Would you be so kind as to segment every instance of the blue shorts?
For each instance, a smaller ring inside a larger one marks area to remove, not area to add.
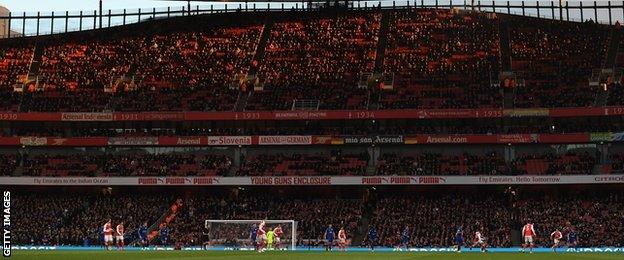
[[[334,238],[332,237],[328,237],[325,239],[329,242],[333,242]]]
[[[455,243],[458,244],[463,244],[464,243],[463,239],[455,239]]]

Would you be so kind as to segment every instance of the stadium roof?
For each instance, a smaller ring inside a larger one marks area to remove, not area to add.
[[[270,2],[274,3],[285,2],[300,2],[298,3],[305,2],[324,3],[328,1],[322,1],[316,0],[312,1],[292,0],[246,0],[248,1],[240,0],[239,1],[233,0],[234,1],[226,0],[174,0],[156,0],[158,1],[179,2],[205,2],[220,3],[231,2],[235,3],[256,2]],[[347,0],[350,2],[357,2],[360,0]],[[345,0],[339,0],[339,2],[345,2]],[[335,0],[330,0],[330,2],[335,2]]]

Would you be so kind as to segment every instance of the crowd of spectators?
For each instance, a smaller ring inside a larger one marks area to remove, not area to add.
[[[549,118],[536,117],[532,118],[519,118],[500,120],[490,119],[406,120],[379,120],[327,121],[323,120],[302,122],[298,121],[284,122],[243,122],[239,123],[221,122],[210,122],[187,124],[166,124],[162,126],[156,126],[148,122],[134,122],[130,125],[120,123],[116,126],[93,124],[50,124],[43,122],[12,122],[8,127],[0,129],[0,136],[14,136],[23,137],[28,136],[65,138],[70,137],[149,137],[172,136],[232,136],[255,135],[318,135],[331,136],[390,135],[445,134],[485,134],[489,135],[500,134],[562,134],[571,133],[624,132],[624,118],[615,116],[607,117]]]
[[[151,225],[166,212],[173,198],[163,195],[135,195],[83,194],[62,195],[56,194],[26,194],[12,195],[15,210],[12,216],[17,216],[12,223],[13,243],[23,245],[101,245],[100,229],[109,218],[113,220],[113,227],[123,221],[126,232],[126,240],[128,244],[138,237],[136,231],[143,222],[147,222]]]
[[[577,194],[573,192],[569,194],[550,194],[546,192],[538,192],[526,198],[522,198],[514,204],[513,209],[519,213],[519,221],[523,222],[532,221],[536,223],[535,227],[538,234],[536,238],[536,244],[540,246],[551,246],[550,232],[558,229],[565,234],[573,230],[578,234],[579,238],[578,242],[580,247],[589,246],[614,246],[619,247],[624,245],[624,224],[621,220],[624,215],[624,194],[616,192],[588,192]]]
[[[541,19],[525,18],[512,18],[509,23],[510,32],[512,67],[513,71],[522,71],[525,84],[521,87],[516,88],[515,107],[584,107],[593,105],[599,88],[589,86],[589,79],[593,70],[602,68],[602,60],[606,55],[608,41],[607,41],[611,28],[591,22],[579,23],[567,23],[554,20],[546,21]]]
[[[239,195],[229,198],[200,195],[187,199],[181,212],[172,224],[172,240],[184,243],[186,245],[203,245],[202,235],[207,232],[214,233],[226,230],[230,232],[236,232],[236,235],[229,236],[221,234],[220,237],[234,237],[238,239],[248,239],[251,225],[241,228],[228,228],[224,225],[214,226],[215,230],[204,230],[204,222],[198,224],[198,220],[217,219],[243,220],[264,219],[281,219],[297,221],[297,243],[301,244],[305,240],[319,240],[324,238],[324,231],[330,223],[337,229],[342,226],[349,230],[357,230],[362,214],[361,200],[318,198],[291,198],[286,195],[274,194],[270,194]],[[290,234],[286,232],[292,228],[284,224],[285,238],[290,240]],[[269,224],[266,228],[275,228],[277,224]]]
[[[80,211],[84,209],[89,202],[86,197],[69,195],[64,196],[60,195],[51,196],[42,194],[24,194],[23,196],[12,193],[12,217],[11,222],[12,242],[16,245],[83,245],[82,237],[76,238],[74,234],[81,231],[72,222],[82,221],[76,218]],[[97,229],[97,224],[93,223],[93,229]]]
[[[365,152],[352,154],[344,153],[338,150],[334,150],[327,154],[262,154],[255,156],[249,156],[236,174],[243,176],[308,176],[331,175],[338,175],[342,176],[349,175],[353,175],[360,176],[365,174],[369,158],[369,154]]]
[[[544,150],[540,152],[524,152],[520,149],[511,161],[507,161],[500,151],[475,151],[458,153],[437,151],[415,150],[372,152],[376,156],[373,162],[370,151],[362,150],[345,151],[338,149],[326,150],[320,149],[316,151],[307,152],[285,151],[281,153],[268,153],[251,150],[246,154],[241,154],[235,166],[233,152],[214,153],[209,151],[182,151],[155,153],[140,151],[123,151],[104,153],[68,151],[59,150],[53,153],[29,152],[7,152],[0,154],[0,163],[4,166],[0,171],[0,176],[46,176],[51,177],[80,176],[84,177],[121,176],[367,176],[371,175],[418,176],[475,176],[494,175],[498,176],[533,175],[568,175],[623,174],[624,156],[616,151],[610,152],[604,157],[596,150],[570,150],[564,153],[557,153]]]
[[[378,235],[377,245],[393,247],[399,244],[401,232],[407,226],[410,232],[409,245],[415,247],[449,247],[454,245],[454,234],[459,227],[463,230],[466,246],[471,246],[475,232],[480,231],[486,238],[490,247],[512,247],[512,237],[526,222],[533,222],[537,231],[536,246],[551,246],[550,232],[559,229],[565,234],[573,230],[578,234],[580,247],[610,246],[622,247],[624,227],[621,219],[624,214],[624,195],[620,192],[598,192],[594,190],[564,190],[540,189],[527,191],[515,191],[503,193],[473,190],[457,191],[443,190],[435,192],[385,191],[374,198],[353,199],[312,194],[306,198],[287,192],[245,194],[244,190],[228,194],[187,194],[178,198],[177,214],[169,222],[171,244],[187,246],[216,245],[226,239],[242,245],[239,240],[248,239],[251,225],[213,225],[206,229],[204,221],[210,219],[237,220],[266,219],[291,219],[297,221],[298,245],[323,240],[325,230],[331,223],[336,229],[344,227],[351,241],[368,243],[358,235],[368,228],[367,224],[376,228]],[[170,194],[74,194],[70,195],[50,194],[20,194],[12,197],[14,201],[13,243],[17,245],[101,245],[100,228],[110,217],[114,224],[124,222],[126,229],[126,240],[128,244],[136,240],[136,228],[145,222],[150,226],[159,223],[159,218],[169,212],[169,208],[178,196]],[[284,224],[284,240],[290,240],[290,225]],[[275,228],[277,224],[269,224],[266,228]]]
[[[592,174],[597,161],[596,154],[592,154],[588,152],[568,152],[564,154],[539,154],[535,153],[520,155],[515,158],[510,167],[511,174],[516,175],[583,175]]]
[[[278,21],[274,23],[265,50],[265,56],[258,68],[258,75],[264,86],[264,90],[254,93],[247,105],[248,110],[289,110],[293,105],[293,100],[320,100],[319,109],[359,109],[366,108],[367,96],[367,91],[358,88],[357,84],[360,73],[371,73],[375,60],[381,17],[380,13],[365,13],[363,14],[351,14],[329,17],[309,17],[296,21]]]
[[[0,109],[6,111],[16,111],[19,107],[20,97],[19,93],[14,92],[14,85],[19,84],[24,82],[27,76],[30,63],[33,57],[34,50],[34,46],[25,46],[23,47],[0,47]]]
[[[8,175],[14,171],[18,165],[22,166],[21,175],[32,176],[85,176],[89,177],[98,176],[206,176],[227,175],[232,167],[232,162],[230,157],[223,155],[200,153],[157,153],[131,153],[95,154],[84,153],[76,154],[25,154],[22,161],[18,161],[16,155],[5,155],[0,161],[7,161],[7,167],[3,169],[3,174]]]
[[[380,13],[368,13],[327,17],[302,19],[298,21],[279,21],[274,24],[265,49],[265,57],[258,69],[258,76],[264,86],[264,90],[253,94],[247,105],[248,110],[286,110],[291,109],[294,100],[320,100],[319,109],[359,109],[366,108],[367,92],[358,88],[357,83],[361,73],[372,71],[376,56],[376,51],[381,17]]]
[[[608,157],[607,161],[602,167],[602,172],[606,174],[624,174],[624,153],[618,152],[613,152],[608,155]]]
[[[0,165],[3,167],[0,167],[0,176],[7,176],[12,175],[18,165],[21,158],[21,156],[17,154],[11,153],[3,154],[5,153],[0,153]]]
[[[379,159],[377,170],[377,175],[504,175],[508,173],[507,166],[503,156],[495,152],[484,154],[470,154],[466,153],[459,155],[448,155],[437,153],[423,153],[411,155],[407,153],[384,153]]]
[[[214,176],[218,175],[222,176],[228,174],[232,164],[231,158],[223,155],[208,154],[178,153],[150,154],[147,153],[143,154],[130,154],[130,156],[123,154],[117,154],[107,157],[103,166],[103,174],[107,176],[121,175],[122,176],[166,176],[170,175],[185,176]]]
[[[447,10],[409,9],[411,10],[392,12],[389,24],[387,45],[384,62],[384,73],[395,75],[393,91],[381,91],[380,104],[381,108],[463,108],[486,107],[502,107],[499,90],[488,85],[490,74],[498,71],[499,49],[499,41],[496,17],[480,13],[467,13]]]
[[[419,196],[406,196],[398,194],[389,195],[377,202],[371,221],[372,225],[377,228],[379,245],[392,247],[398,245],[400,241],[400,236],[405,226],[409,226],[410,236],[410,245],[418,247],[449,247],[454,245],[454,235],[458,228],[462,228],[468,245],[472,243],[473,232],[479,231],[487,237],[489,245],[495,247],[511,247],[511,228],[510,223],[511,213],[506,205],[504,196],[484,196],[480,194],[469,194],[459,193],[441,194],[436,192]]]
[[[594,105],[597,89],[588,85],[592,70],[601,68],[606,52],[611,27],[590,22],[580,23],[510,16],[501,17],[492,13],[426,9],[407,9],[384,13],[375,11],[276,17],[263,22],[217,23],[191,29],[165,30],[151,34],[140,32],[133,35],[103,37],[79,35],[60,40],[49,40],[38,45],[42,50],[42,57],[34,57],[35,47],[0,47],[0,109],[27,111],[227,111],[235,109],[260,110],[290,110],[297,101],[314,101],[300,107],[327,109],[454,108],[503,107],[501,90],[491,83],[501,73],[500,26],[502,19],[508,19],[512,71],[520,75],[523,83],[514,90],[516,107],[584,107]],[[382,87],[369,89],[357,87],[363,75],[379,71],[383,78],[393,78],[392,90]],[[28,74],[32,58],[40,59],[37,84],[27,84],[23,94],[12,92],[12,85]],[[622,93],[616,88],[610,93],[609,104],[618,104]],[[382,15],[387,15],[387,31],[381,31]],[[266,42],[260,45],[262,35],[268,35]],[[239,96],[247,98],[238,106]],[[383,47],[384,54],[377,53]]]
[[[130,37],[113,37],[105,40],[89,39],[78,39],[55,43],[44,47],[39,74],[39,89],[33,84],[26,89],[21,103],[20,111],[101,111],[106,110],[129,111],[174,111],[178,110],[211,111],[232,110],[237,97],[238,89],[230,90],[228,86],[234,79],[234,74],[246,74],[257,46],[262,25],[250,25],[248,26],[205,28],[195,32],[181,32],[149,36],[141,35]]]

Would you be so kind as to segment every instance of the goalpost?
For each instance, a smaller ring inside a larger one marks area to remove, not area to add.
[[[205,226],[210,242],[211,246],[222,246],[229,249],[254,250],[253,241],[250,240],[250,233],[253,225],[259,225],[263,220],[205,220]],[[264,220],[266,223],[264,229],[267,233],[270,229],[274,229],[277,225],[281,225],[283,232],[280,243],[280,249],[295,250],[297,241],[297,221],[291,220]]]

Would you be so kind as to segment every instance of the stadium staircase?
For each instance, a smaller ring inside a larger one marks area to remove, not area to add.
[[[31,63],[28,74],[29,78],[31,76],[35,76],[39,75],[39,72],[43,54],[44,54],[44,49],[42,46],[36,45],[35,48],[32,62]]]
[[[502,71],[512,71],[511,62],[511,49],[509,33],[509,21],[504,17],[502,17],[499,22],[499,44],[501,61]]]
[[[160,228],[163,224],[168,224],[172,222],[175,218],[183,204],[182,203],[182,199],[178,198],[173,203],[165,213],[148,228],[148,240],[150,242],[159,236],[159,232]],[[138,239],[132,242],[135,243],[139,243]]]
[[[264,26],[262,30],[260,39],[259,40],[258,44],[254,53],[253,61],[259,61],[263,60],[265,53],[266,46],[268,42],[274,23],[273,21],[267,21]],[[249,70],[248,74],[251,75],[256,74],[257,70],[257,66],[252,66]]]
[[[365,196],[362,209],[362,214],[357,230],[353,234],[351,244],[351,246],[357,246],[364,245],[369,225],[371,224],[371,222],[377,202],[375,191],[369,191]]]
[[[374,78],[379,79],[383,78],[383,64],[385,55],[385,51],[387,47],[388,30],[391,13],[387,12],[382,12],[382,18],[380,24],[380,28],[378,36],[378,41],[377,45],[375,61],[373,71],[372,73],[366,72],[362,73],[366,78],[361,82],[366,83],[369,81],[369,78]],[[379,92],[377,87],[372,88],[368,87],[367,106],[366,104],[367,109],[376,110],[379,106],[379,101],[381,98],[381,93]]]
[[[622,36],[622,29],[618,24],[612,28],[608,41],[607,39],[607,51],[605,59],[603,65],[603,69],[613,69],[615,66],[616,60],[619,50],[620,43]]]
[[[622,29],[620,25],[615,25],[611,30],[609,37],[606,42],[605,46],[607,50],[602,67],[603,71],[609,71],[614,72],[617,58],[619,51],[620,43],[622,36]],[[607,104],[609,96],[609,92],[602,90],[599,86],[596,96],[594,105],[599,107]]]
[[[512,68],[511,63],[511,49],[509,33],[509,21],[503,16],[499,21],[499,47],[501,64],[503,72],[511,72]],[[513,108],[515,101],[515,92],[513,88],[502,88],[504,100],[504,108]]]
[[[510,238],[513,247],[520,247],[522,244],[523,243],[521,234],[521,230],[516,229],[512,229],[511,231]]]
[[[383,68],[383,64],[386,46],[387,46],[387,39],[390,16],[391,13],[383,12],[381,21],[376,52],[376,55],[374,67],[374,71],[381,73]]]
[[[263,58],[264,58],[266,46],[268,42],[274,23],[273,21],[267,20],[264,24],[259,41],[254,52],[254,56],[252,62],[248,71],[247,76],[250,82],[254,82],[257,75],[258,65]],[[253,94],[254,88],[250,87],[247,92],[239,92],[239,94],[235,106],[235,111],[244,111],[248,100]]]
[[[248,100],[252,93],[252,91],[244,92],[240,92],[239,90],[239,92],[236,103],[235,104],[235,111],[244,111]]]

